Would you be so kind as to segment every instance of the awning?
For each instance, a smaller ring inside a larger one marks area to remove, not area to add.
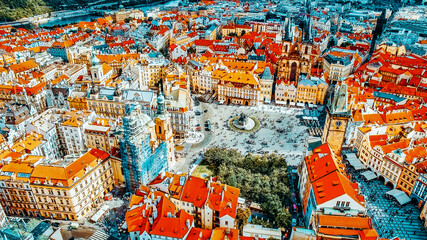
[[[354,170],[359,170],[366,169],[366,166],[360,162],[360,161],[354,153],[347,153],[349,154],[345,154],[347,160],[350,164],[351,165],[356,169]]]
[[[318,118],[316,117],[306,116],[301,117],[305,120],[318,120]]]
[[[367,170],[369,171],[366,171],[360,174],[368,181],[372,180],[376,178],[377,178],[377,176],[374,172]]]
[[[403,205],[411,201],[411,199],[407,196],[405,192],[402,191],[397,189],[394,189],[387,192],[386,191],[386,195],[392,196],[393,197],[398,201],[400,205]]]

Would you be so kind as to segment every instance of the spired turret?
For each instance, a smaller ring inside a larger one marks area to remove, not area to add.
[[[165,96],[161,90],[157,98],[157,111],[156,116],[154,121],[155,125],[156,135],[158,139],[166,143],[168,151],[167,154],[168,163],[169,169],[175,161],[174,142],[173,134],[173,130],[171,122],[171,117],[168,113],[166,109]]]
[[[97,58],[95,54],[94,53],[91,60],[92,66],[95,66],[100,64],[100,60]]]
[[[165,98],[163,92],[161,91],[158,96],[157,99],[157,115],[162,115],[166,114],[165,105]]]
[[[336,86],[333,96],[331,96],[327,105],[327,117],[325,123],[322,139],[322,143],[328,143],[335,154],[339,155],[341,154],[342,146],[345,141],[345,136],[348,123],[351,116],[350,111],[348,108],[347,86],[343,84],[344,85]]]

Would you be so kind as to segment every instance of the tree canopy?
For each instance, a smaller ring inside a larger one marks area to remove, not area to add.
[[[256,155],[248,154],[244,156],[237,151],[232,149],[211,148],[206,151],[204,155],[204,162],[214,167],[218,180],[232,186],[239,188],[242,196],[248,200],[261,204],[262,208],[275,223],[279,227],[288,227],[290,224],[290,215],[286,207],[290,205],[290,191],[288,185],[288,174],[286,160],[282,157],[275,154]]]
[[[17,20],[23,18],[46,13],[51,11],[51,8],[42,0],[0,0],[0,21],[12,21]]]

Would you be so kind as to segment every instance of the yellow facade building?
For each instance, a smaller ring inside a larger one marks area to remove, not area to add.
[[[257,106],[260,100],[260,95],[261,89],[259,81],[255,75],[238,72],[231,72],[226,74],[222,77],[218,83],[218,101],[223,104],[235,104],[249,106]]]
[[[110,128],[107,121],[106,121],[105,125],[103,120],[98,120],[97,122],[87,125],[85,129],[85,135],[84,133],[87,148],[93,148],[100,149],[104,151],[109,152],[114,145],[112,146],[110,145],[109,136]],[[119,146],[118,145],[116,141],[115,147]],[[114,144],[114,141],[111,142]]]
[[[397,184],[397,188],[403,191],[409,195],[410,196],[419,176],[419,174],[415,166],[411,164],[408,165],[404,167],[401,174]]]
[[[70,108],[70,109],[79,110],[86,110],[90,109],[88,107],[87,100],[86,96],[70,96],[69,98],[68,96],[68,101]]]
[[[325,96],[326,96],[327,83],[321,79],[312,77],[311,79],[304,79],[298,82],[296,96],[296,103],[312,104],[323,105]]]

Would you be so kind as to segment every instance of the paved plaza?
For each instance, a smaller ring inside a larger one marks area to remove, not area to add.
[[[276,153],[285,156],[290,165],[296,165],[301,161],[306,139],[308,136],[307,128],[303,125],[299,125],[299,120],[296,115],[302,115],[302,110],[293,108],[262,106],[258,108],[250,107],[222,106],[223,111],[218,111],[218,106],[214,105],[215,109],[209,117],[214,126],[212,133],[213,135],[209,146],[214,147],[234,148],[244,154],[249,153],[261,154],[266,153]],[[252,134],[238,132],[233,130],[227,126],[228,121],[234,117],[238,116],[242,112],[251,117],[257,118],[261,124],[259,130]]]
[[[202,103],[197,108],[203,113],[199,116],[196,115],[195,124],[199,123],[202,129],[200,142],[196,143],[192,142],[186,142],[181,159],[174,169],[177,172],[185,172],[189,170],[189,165],[197,159],[203,150],[214,147],[231,148],[236,149],[244,155],[249,152],[253,154],[276,153],[285,157],[289,165],[296,166],[302,159],[302,155],[305,148],[306,140],[309,136],[309,129],[299,117],[303,114],[303,109],[283,107],[267,105],[262,105],[255,107],[228,105],[220,105],[213,103]],[[229,120],[241,114],[244,113],[248,116],[257,118],[260,122],[261,126],[255,133],[243,133],[232,130],[228,125]],[[205,131],[203,126],[206,120],[211,121],[212,131]]]
[[[420,211],[412,202],[401,206],[393,199],[389,199],[385,197],[385,193],[390,190],[390,189],[377,179],[368,182],[361,176],[356,174],[355,179],[360,185],[361,191],[365,196],[368,211],[368,215],[372,217],[375,228],[380,236],[380,237],[387,238],[398,237],[399,239],[414,240],[427,240],[427,232],[419,218]]]

